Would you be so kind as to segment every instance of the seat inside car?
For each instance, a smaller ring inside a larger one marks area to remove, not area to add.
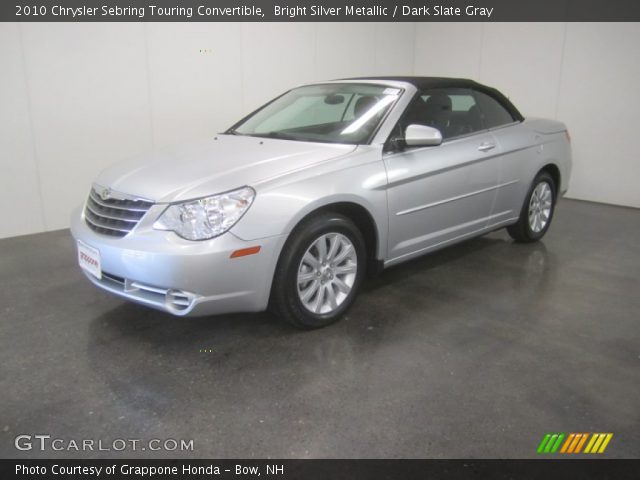
[[[454,112],[451,118],[448,133],[449,137],[453,137],[463,135],[482,130],[482,117],[478,105],[474,105],[466,112]]]
[[[443,137],[445,138],[449,136],[449,129],[452,111],[452,102],[450,96],[443,92],[437,92],[433,94],[425,101],[423,113],[422,113],[424,124],[436,128],[441,131]]]
[[[469,130],[467,131],[472,132],[482,130],[482,115],[478,106],[474,104],[469,110],[466,115],[466,119],[467,125]]]
[[[428,95],[426,100],[422,97],[415,98],[413,105],[410,108],[403,123],[403,128],[410,124],[414,123],[433,127],[439,130],[445,139],[464,135],[482,130],[483,121],[481,111],[477,105],[471,106],[468,111],[453,111],[453,103],[451,98],[446,92],[434,92]]]
[[[450,96],[443,92],[434,92],[425,100],[420,97],[416,98],[407,113],[403,122],[403,129],[410,124],[418,124],[432,127],[438,129],[444,138],[450,137],[450,130],[452,107],[452,102]]]

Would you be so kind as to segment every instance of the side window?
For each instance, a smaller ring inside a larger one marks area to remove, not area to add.
[[[429,126],[439,129],[444,139],[467,135],[484,129],[481,119],[480,111],[473,94],[469,89],[450,88],[427,90],[421,93],[408,108],[403,123],[404,128],[411,123],[415,123]]]
[[[496,100],[492,97],[482,92],[476,91],[474,92],[478,105],[482,114],[483,120],[486,128],[492,128],[508,124],[513,123],[514,119],[507,109],[506,109]]]

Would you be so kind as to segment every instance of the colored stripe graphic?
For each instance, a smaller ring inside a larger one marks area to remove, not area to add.
[[[547,433],[543,438],[537,449],[537,453],[543,454],[550,453],[556,453],[562,442],[565,437],[565,433]]]
[[[587,439],[589,435],[588,433],[582,433],[581,436],[581,438],[575,449],[574,453],[580,453],[583,446]]]
[[[546,434],[543,438],[537,449],[537,453],[541,454],[542,453],[544,452],[544,449],[546,445],[551,437],[552,434]]]
[[[552,454],[556,453],[567,454],[577,454],[581,453],[596,454],[603,454],[612,438],[613,434],[609,433],[547,433],[538,446],[537,451],[538,454]],[[582,449],[586,442],[586,448]]]
[[[560,445],[562,441],[565,437],[565,435],[564,433],[560,433],[557,438],[557,439],[554,444],[550,451],[550,453],[556,453],[556,452],[560,446]]]
[[[560,453],[566,453],[568,448],[573,441],[576,435],[575,433],[570,433],[561,449]]]
[[[569,447],[569,448],[567,451],[567,453],[574,453],[576,447],[579,441],[581,440],[582,436],[581,434],[575,434],[574,437],[574,439]]]
[[[614,434],[608,433],[594,433],[591,438],[584,453],[589,453],[593,454],[597,453],[599,454],[604,453],[613,435]]]
[[[601,445],[599,450],[598,453],[600,454],[604,453],[604,452],[607,447],[609,443],[612,438],[613,434],[611,433],[607,433],[605,439]]]

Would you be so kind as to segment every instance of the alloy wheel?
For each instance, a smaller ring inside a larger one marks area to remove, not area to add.
[[[315,314],[326,314],[335,311],[345,300],[351,291],[355,281],[358,267],[356,248],[348,237],[339,233],[326,233],[315,240],[304,254],[298,268],[297,281],[297,288],[299,299],[306,309]]]
[[[546,182],[542,180],[536,187],[532,193],[529,204],[528,219],[529,217],[529,226],[533,232],[538,233],[544,229],[548,223],[551,212],[553,198],[552,197],[552,191],[550,185]]]

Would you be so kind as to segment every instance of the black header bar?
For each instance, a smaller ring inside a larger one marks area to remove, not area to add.
[[[361,21],[404,22],[490,21],[495,22],[516,21],[539,22],[590,21],[595,22],[640,21],[640,0],[438,0],[432,1],[396,0],[189,0],[4,0],[0,4],[0,21],[41,22],[217,22],[234,21],[257,22],[356,22]]]

